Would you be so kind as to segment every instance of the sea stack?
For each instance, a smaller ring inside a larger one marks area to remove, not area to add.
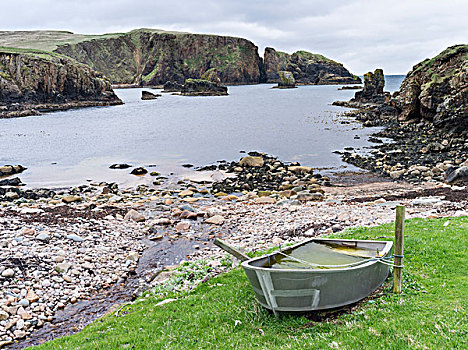
[[[278,72],[279,78],[278,85],[277,87],[282,89],[289,88],[295,88],[296,86],[296,82],[292,72],[286,71],[280,71]]]

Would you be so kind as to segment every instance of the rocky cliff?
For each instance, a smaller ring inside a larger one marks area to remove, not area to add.
[[[456,45],[448,48],[432,59],[427,59],[418,64],[408,73],[401,86],[400,91],[395,94],[392,103],[398,110],[400,120],[424,120],[432,122],[436,126],[454,126],[468,130],[468,45]]]
[[[123,103],[114,93],[108,80],[88,67],[63,56],[35,50],[27,50],[0,48],[0,117],[28,115],[37,113],[37,110],[51,110],[94,105],[108,105]]]
[[[186,33],[169,33],[143,29],[134,31],[115,37],[106,37],[59,46],[55,51],[73,58],[101,72],[115,84],[125,84],[160,85],[170,81],[182,83],[188,78],[201,78],[206,71],[215,68],[222,83],[258,83],[263,81],[263,65],[262,60],[259,56],[257,47],[251,42],[245,39],[225,36],[190,34]]]
[[[361,79],[351,73],[341,64],[318,54],[314,54],[306,51],[298,51],[290,55],[286,53],[278,51],[267,46],[264,53],[264,67],[267,82],[278,82],[279,78],[278,71],[290,71],[293,75],[297,84],[353,84],[361,83]]]

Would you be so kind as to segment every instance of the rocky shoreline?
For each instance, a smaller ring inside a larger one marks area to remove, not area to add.
[[[415,123],[403,124],[394,120],[384,120],[374,119],[372,112],[361,112],[352,114],[356,118],[361,121],[367,126],[381,126],[385,129],[374,134],[377,139],[384,138],[392,140],[392,142],[382,142],[373,147],[374,149],[369,154],[363,155],[346,151],[341,152],[342,159],[347,162],[360,168],[375,172],[394,179],[404,179],[411,182],[417,182],[434,180],[443,181],[445,177],[445,171],[452,165],[463,165],[468,158],[468,143],[465,138],[453,133],[449,130],[440,130],[427,123]]]
[[[433,217],[466,215],[467,189],[453,189],[432,183],[425,183],[417,186],[404,182],[386,182],[382,178],[376,182],[370,178],[350,186],[316,174],[310,168],[284,162],[256,151],[237,162],[222,163],[204,177],[211,180],[164,180],[158,185],[121,189],[115,184],[102,183],[54,192],[33,199],[19,198],[0,202],[0,255],[2,260],[0,275],[0,345],[16,348],[32,345],[80,330],[87,323],[102,315],[112,304],[130,301],[146,290],[158,291],[170,279],[170,265],[203,259],[211,275],[225,271],[231,264],[225,264],[226,254],[210,242],[214,237],[221,237],[228,242],[249,251],[295,242],[311,236],[340,231],[349,227],[375,225],[393,220],[393,209],[398,202],[407,205],[409,217]],[[81,319],[72,329],[66,319]],[[98,295],[114,295],[107,304]],[[193,284],[188,280],[185,285],[188,289]]]
[[[468,93],[466,82],[468,71],[468,45],[456,45],[448,48],[435,57],[419,63],[407,74],[399,90],[392,94],[382,91],[385,85],[383,71],[378,69],[365,75],[363,90],[356,92],[355,97],[349,101],[338,101],[333,104],[360,109],[347,114],[362,122],[364,126],[380,126],[385,128],[372,136],[372,140],[380,143],[367,155],[348,152],[341,152],[343,160],[359,167],[396,179],[403,179],[413,182],[430,181],[443,181],[446,170],[453,166],[468,165]],[[392,142],[383,142],[380,138],[392,139]]]

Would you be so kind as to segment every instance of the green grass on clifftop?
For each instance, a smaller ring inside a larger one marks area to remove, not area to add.
[[[68,57],[58,53],[52,52],[43,51],[43,50],[24,48],[17,48],[0,46],[0,53],[20,54],[23,55],[29,56],[33,56],[46,59],[59,58],[64,58],[68,60],[72,59]]]
[[[392,294],[388,282],[382,296],[365,302],[354,312],[339,316],[333,320],[314,322],[303,316],[295,316],[276,318],[257,305],[245,274],[239,268],[204,283],[189,294],[172,296],[179,300],[160,306],[154,306],[160,300],[150,297],[125,308],[119,317],[109,316],[95,322],[76,335],[56,340],[42,345],[39,349],[253,349],[468,349],[467,309],[468,305],[468,217],[432,220],[409,220],[406,227],[403,294],[399,295]],[[334,236],[346,238],[373,239],[390,239],[394,236],[392,224],[374,228],[356,228]]]

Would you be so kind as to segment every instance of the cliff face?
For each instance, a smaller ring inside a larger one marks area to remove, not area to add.
[[[278,71],[289,71],[293,73],[296,83],[301,84],[356,84],[361,83],[361,79],[351,73],[341,64],[318,54],[314,54],[306,51],[298,51],[290,55],[286,53],[278,51],[272,48],[266,47],[264,54],[264,66],[267,82],[278,82],[279,78]]]
[[[399,92],[395,93],[392,103],[399,111],[400,120],[427,120],[433,122],[435,126],[455,126],[459,128],[468,128],[468,45],[456,45],[448,48],[434,58],[426,60],[414,66],[412,70],[408,73],[401,86]]]
[[[0,49],[0,113],[5,116],[11,112],[25,109],[40,105],[45,109],[62,109],[67,105],[73,107],[92,105],[106,105],[122,103],[112,90],[109,81],[91,69],[68,58],[50,54],[41,51],[4,49]]]
[[[55,51],[73,58],[101,72],[114,83],[121,84],[159,85],[171,81],[182,83],[188,78],[201,78],[204,73],[210,69],[215,68],[222,83],[258,83],[263,81],[263,65],[256,46],[246,39],[223,36],[156,32],[149,30],[137,30],[117,37],[97,39],[59,46]]]

